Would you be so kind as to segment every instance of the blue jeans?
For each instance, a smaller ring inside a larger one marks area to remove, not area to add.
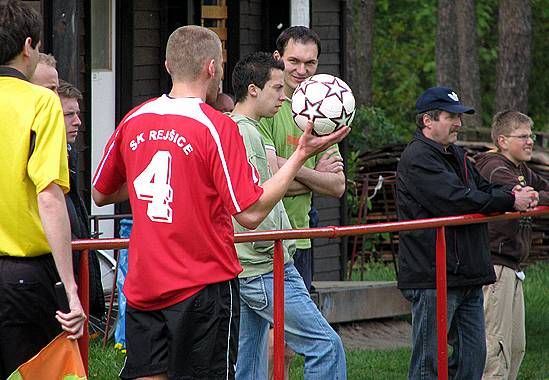
[[[447,288],[447,311],[448,343],[452,348],[448,363],[448,379],[474,380],[481,379],[485,364],[486,352],[483,307],[483,295],[481,286],[469,286],[463,287]],[[436,298],[436,289],[405,289],[401,291],[406,299],[412,302],[412,354],[408,377],[411,380],[437,379],[437,345]]]
[[[284,272],[285,282],[284,286],[285,296],[285,340],[289,347],[305,357],[304,372],[304,379],[346,379],[346,365],[345,354],[341,340],[322,315],[310,297],[299,274],[292,263],[285,265]],[[236,379],[267,379],[268,373],[268,337],[269,327],[273,322],[273,271],[263,275],[240,279],[240,298],[241,304],[239,346],[236,373]]]

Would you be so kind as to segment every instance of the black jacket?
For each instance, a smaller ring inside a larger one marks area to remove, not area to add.
[[[519,270],[523,261],[527,258],[530,249],[532,228],[532,220],[529,216],[523,218],[489,223],[490,248],[493,263],[509,267],[515,270]],[[549,182],[536,174],[523,162],[517,165],[498,152],[488,152],[475,155],[476,165],[480,172],[489,182],[494,183],[526,186],[530,186],[539,192],[539,205],[549,205]]]
[[[486,181],[467,158],[464,150],[452,144],[446,149],[440,144],[425,137],[419,128],[402,154],[397,171],[397,196],[399,221],[477,213],[489,213],[513,210],[514,198],[511,192],[512,186],[493,185]],[[495,281],[495,275],[490,257],[487,224],[472,224],[446,228],[447,270],[447,285],[451,287],[489,284]],[[398,284],[399,288],[436,288],[436,229],[412,231],[402,231],[399,235],[399,267]]]
[[[75,149],[68,149],[69,167],[70,190],[65,196],[65,200],[69,217],[72,239],[85,239],[90,238],[90,233],[88,221],[88,213],[83,200],[79,194],[77,171],[77,155]],[[101,273],[100,264],[95,251],[91,250],[88,252],[89,272],[89,313],[99,319],[102,319],[105,309],[105,303],[101,278]],[[80,262],[80,256],[79,252],[74,252],[73,258],[74,274],[78,279]]]

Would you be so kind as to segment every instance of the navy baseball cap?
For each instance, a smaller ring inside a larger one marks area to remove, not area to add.
[[[461,113],[472,114],[476,111],[472,107],[468,107],[461,104],[457,94],[454,90],[444,87],[432,87],[423,92],[416,101],[416,113],[421,113],[433,110],[441,110],[453,113]]]

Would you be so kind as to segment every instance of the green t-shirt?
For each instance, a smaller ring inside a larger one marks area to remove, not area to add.
[[[264,143],[256,127],[257,122],[244,116],[233,114],[228,115],[237,123],[245,144],[248,160],[257,170],[260,176],[260,185],[273,176],[272,172],[268,164]],[[258,242],[242,243],[235,244],[240,262],[244,270],[238,277],[243,278],[260,275],[273,271],[274,241],[256,241]],[[291,229],[291,225],[282,202],[278,202],[262,223],[258,226],[256,230],[270,230]],[[284,256],[284,263],[290,261],[295,252],[295,240],[283,240]],[[238,224],[233,217],[234,232],[244,232],[251,231]]]
[[[296,149],[299,139],[303,133],[295,123],[292,116],[291,105],[291,100],[286,99],[277,113],[271,118],[262,118],[259,122],[258,128],[263,138],[266,149],[273,149],[278,157],[287,159],[293,154]],[[293,196],[284,196],[283,201],[291,224],[294,229],[309,228],[309,211],[311,207],[312,195],[312,191],[304,194]],[[313,169],[323,153],[323,151],[307,160],[303,166]],[[296,241],[296,245],[298,249],[306,249],[311,247],[311,243],[310,239],[301,239]]]

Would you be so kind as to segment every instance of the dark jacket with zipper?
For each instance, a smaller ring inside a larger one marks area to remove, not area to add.
[[[445,148],[440,144],[424,136],[419,128],[402,154],[397,172],[397,199],[399,221],[479,213],[488,213],[509,211],[513,210],[514,198],[511,191],[513,186],[491,184],[482,177],[462,149],[453,144]],[[445,230],[447,255],[447,287],[472,286],[489,284],[495,282],[495,275],[490,257],[488,231],[485,223],[450,227]],[[399,264],[398,285],[399,289],[436,288],[436,229],[426,229],[425,230],[403,231],[399,233]]]
[[[529,216],[525,218],[489,223],[490,249],[493,263],[497,265],[503,265],[518,271],[529,254],[531,242],[532,220]],[[539,205],[549,205],[549,182],[536,174],[523,162],[517,165],[498,152],[488,152],[475,155],[476,166],[485,179],[492,183],[527,186],[533,187],[539,194]]]

